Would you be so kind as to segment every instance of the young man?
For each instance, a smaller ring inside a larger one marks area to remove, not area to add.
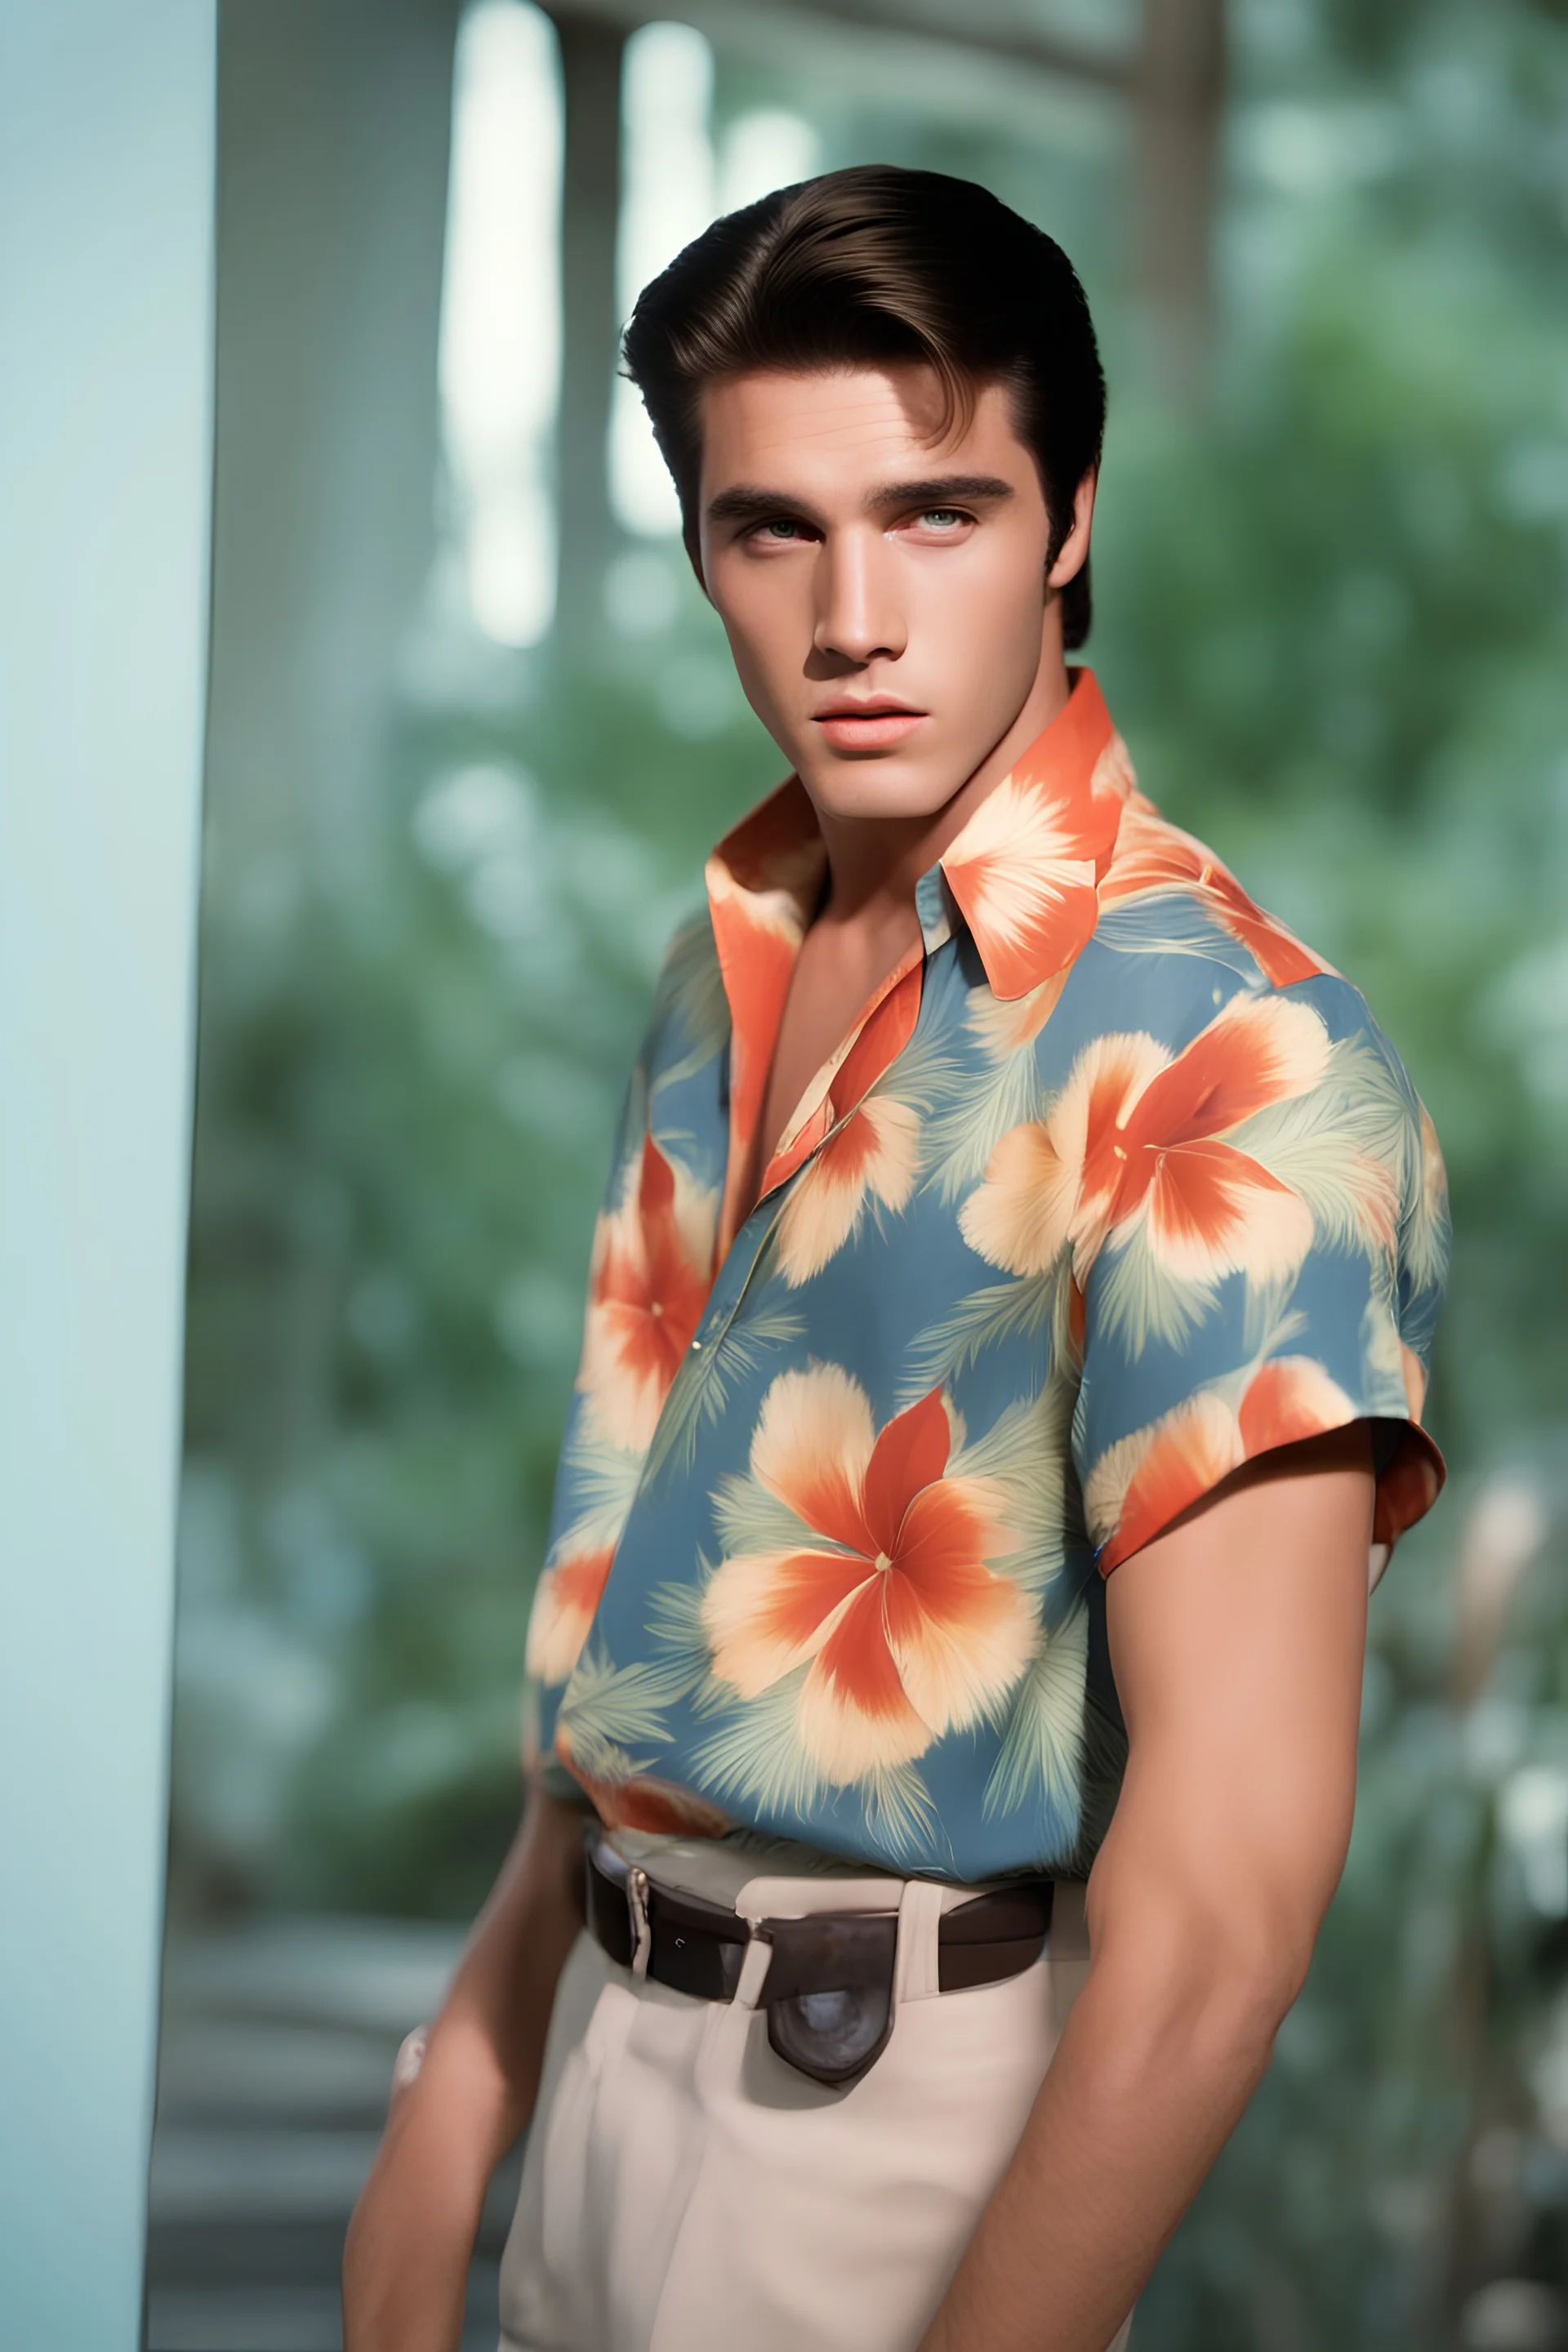
[[[1104,390],[1083,293],[1060,249],[977,187],[880,167],[826,175],[715,224],[641,298],[626,348],[681,496],[688,548],[754,708],[794,772],[709,861],[707,913],[673,944],[630,1091],[594,1255],[583,1356],[530,1644],[539,1753],[524,1826],[390,2126],[347,2250],[348,2352],[434,2352],[458,2345],[466,2263],[492,2163],[533,2117],[502,2294],[507,2352],[1104,2352],[1264,2070],[1341,1869],[1351,1822],[1367,1592],[1397,1535],[1435,1499],[1442,1464],[1417,1425],[1447,1248],[1442,1167],[1428,1120],[1361,997],[1141,795],[1092,675],[1063,658],[1084,641]]]

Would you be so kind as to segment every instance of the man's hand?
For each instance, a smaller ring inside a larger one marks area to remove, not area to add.
[[[534,1790],[517,1839],[478,1923],[413,2078],[396,2085],[382,2146],[350,2225],[343,2265],[345,2352],[457,2352],[461,2335],[468,2268],[489,2173],[529,2117],[537,2092],[549,2018],[561,1969],[582,1923],[582,1811]]]
[[[1353,1808],[1373,1498],[1369,1433],[1360,1424],[1270,1454],[1240,1473],[1112,1572],[1107,1587],[1107,1636],[1131,1745],[1122,1791],[1086,1890],[1091,1963],[1015,2158],[979,2224],[921,2352],[1104,2352],[1264,2073],[1278,2027],[1304,1981],[1318,1928],[1342,1869]]]

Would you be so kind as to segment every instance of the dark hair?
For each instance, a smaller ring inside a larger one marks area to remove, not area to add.
[[[1051,561],[1070,531],[1075,488],[1101,454],[1106,392],[1087,299],[1068,257],[1054,241],[976,184],[934,173],[874,164],[841,170],[783,189],[716,221],[642,291],[624,339],[625,369],[640,392],[680,499],[686,547],[697,560],[701,391],[710,382],[762,369],[810,370],[894,361],[921,361],[936,370],[943,392],[943,430],[970,415],[978,387],[1000,381],[1012,394],[1016,429],[1036,456],[1051,526]],[[1088,562],[1063,592],[1064,643],[1070,651],[1086,641],[1092,611]]]

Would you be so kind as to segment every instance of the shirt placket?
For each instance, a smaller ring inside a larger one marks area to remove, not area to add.
[[[721,1345],[735,1318],[794,1183],[805,1174],[815,1159],[858,1110],[863,1096],[837,1113],[796,1167],[763,1196],[739,1229],[717,1273],[695,1333],[666,1397],[660,1416],[668,1412],[679,1383],[689,1366]],[[923,963],[952,937],[951,909],[940,863],[928,869],[916,886],[916,907],[921,932]],[[857,1035],[881,1000],[880,992],[861,1019]],[[888,990],[897,984],[899,974],[889,975]],[[657,1451],[657,1434],[650,1453]],[[898,1055],[889,1067],[897,1067]]]
[[[805,1174],[816,1156],[858,1111],[863,1096],[836,1113],[799,1164],[761,1197],[736,1233],[717,1270],[694,1333],[676,1370],[638,1476],[627,1524],[642,1502],[650,1465],[662,1461],[660,1435],[667,1420],[682,1410],[685,1390],[692,1380],[700,1378],[734,1322],[795,1183]],[[921,934],[922,997],[925,967],[932,954],[952,938],[952,905],[940,863],[924,873],[916,887],[916,908]],[[887,991],[879,992],[857,1026],[858,1036]],[[614,1583],[620,1549],[618,1544],[605,1591]],[[899,974],[889,975],[888,991],[897,984]],[[561,1704],[572,1688],[570,1676]]]

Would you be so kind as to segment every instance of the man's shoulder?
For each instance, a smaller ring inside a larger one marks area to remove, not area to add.
[[[1106,1028],[1150,1028],[1168,1045],[1178,1045],[1205,1026],[1240,989],[1250,997],[1288,996],[1313,1006],[1335,1037],[1364,1032],[1378,1055],[1398,1062],[1357,987],[1307,940],[1254,898],[1228,866],[1206,843],[1171,822],[1136,792],[1124,811],[1113,851],[1100,885],[1100,914],[1093,936],[1095,985]]]
[[[1089,1032],[1103,1059],[1106,1040],[1132,1035],[1155,1041],[1148,1069],[1174,1056],[1224,1093],[1249,1101],[1279,1090],[1304,1129],[1326,1120],[1401,1170],[1403,1184],[1434,1195],[1444,1189],[1441,1152],[1432,1122],[1402,1057],[1356,983],[1252,897],[1207,845],[1173,824],[1135,793],[1100,887],[1100,911],[1084,975],[1091,988]]]

